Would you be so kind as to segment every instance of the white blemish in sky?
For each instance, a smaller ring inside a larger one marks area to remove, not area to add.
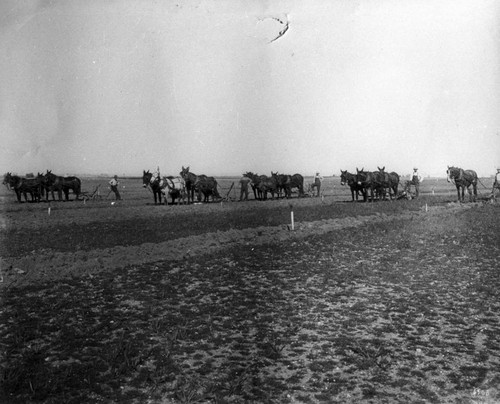
[[[424,174],[444,176],[448,164],[477,170],[480,175],[491,175],[500,164],[500,28],[500,2],[493,0],[380,0],[337,0],[260,2],[185,0],[181,2],[137,0],[112,1],[90,0],[19,1],[7,0],[0,3],[0,127],[0,170],[22,173],[50,170],[59,173],[89,174],[110,173],[137,175],[158,165],[165,174],[177,174],[182,166],[190,166],[194,172],[215,175],[238,175],[247,170],[269,175],[270,170],[291,173],[337,175],[344,169],[385,167],[406,175],[416,165]]]

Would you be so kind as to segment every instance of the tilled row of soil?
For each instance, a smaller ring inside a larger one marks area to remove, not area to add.
[[[428,219],[436,215],[451,214],[461,209],[470,208],[475,205],[448,204],[444,206],[423,209],[419,212],[408,211],[392,215],[380,213],[364,216],[349,217],[306,222],[296,222],[292,231],[291,225],[271,226],[262,226],[251,228],[212,232],[153,243],[149,242],[138,245],[117,246],[67,252],[50,249],[36,249],[22,257],[7,257],[2,260],[2,274],[3,280],[0,284],[4,287],[17,286],[33,282],[60,279],[68,277],[88,276],[101,271],[122,268],[128,265],[146,264],[165,260],[170,261],[181,260],[187,257],[205,254],[211,254],[231,246],[240,244],[253,245],[263,245],[278,241],[297,240],[342,229],[384,222],[395,219]]]

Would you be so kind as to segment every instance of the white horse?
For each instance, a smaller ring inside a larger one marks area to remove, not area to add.
[[[165,204],[169,204],[168,203],[167,197],[169,194],[172,199],[172,204],[175,204],[175,200],[178,200],[177,204],[181,203],[185,204],[187,195],[185,182],[182,177],[167,176],[161,178],[160,183],[161,191],[164,196],[165,200]]]

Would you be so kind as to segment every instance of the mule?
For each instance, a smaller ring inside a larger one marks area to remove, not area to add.
[[[395,196],[397,196],[400,182],[400,175],[395,172],[390,172],[389,175],[389,181],[390,187],[392,190]]]
[[[175,203],[176,198],[178,204],[186,202],[186,196],[187,198],[185,183],[184,179],[181,177],[168,176],[161,178],[165,185],[165,187],[162,187],[162,192],[165,200],[165,204],[168,204],[167,195],[171,195],[170,196],[172,200],[172,204],[176,204]],[[164,185],[160,181],[160,186]]]
[[[198,201],[201,201],[202,197],[205,202],[209,202],[209,197],[212,196],[212,198],[215,202],[215,198],[221,198],[218,192],[217,188],[218,184],[214,177],[208,177],[205,175],[197,175],[191,172],[189,166],[185,168],[183,165],[180,176],[184,179],[187,193],[187,197],[188,203],[194,202],[194,196],[196,191],[197,195]]]
[[[383,189],[383,199],[387,198],[385,190],[387,189],[389,193],[389,197],[392,201],[392,197],[396,198],[397,197],[400,178],[398,174],[394,172],[389,173],[385,172],[385,166],[382,168],[378,167],[378,173],[376,173],[376,180],[380,186],[381,189]]]
[[[81,181],[78,177],[72,176],[64,177],[53,174],[51,170],[47,170],[45,176],[44,185],[46,193],[46,198],[48,201],[48,191],[51,191],[53,200],[55,200],[54,191],[57,191],[59,201],[63,200],[62,195],[64,192],[65,201],[69,201],[69,193],[70,189],[76,196],[76,199],[78,199],[81,192]]]
[[[461,168],[451,166],[448,166],[447,173],[447,181],[455,184],[457,190],[458,202],[464,202],[465,196],[465,190],[466,188],[469,195],[469,199],[471,202],[476,200],[477,196],[477,188],[478,178],[477,173],[473,170],[464,170]],[[473,188],[473,195],[470,189],[471,185]]]
[[[278,182],[275,176],[268,177],[264,176],[262,176],[261,180],[258,186],[258,188],[262,193],[262,200],[267,200],[267,192],[271,193],[271,199],[274,199],[274,195],[277,194],[278,190]]]
[[[198,197],[198,201],[202,201],[208,203],[211,196],[213,201],[220,200],[221,197],[217,189],[218,184],[214,177],[208,177],[204,175],[199,175],[195,184],[195,188]]]
[[[153,177],[153,173],[148,170],[148,171],[143,170],[143,174],[142,179],[144,189],[145,188],[150,189],[153,194],[155,206],[157,203],[161,204],[162,200],[162,193],[163,195],[161,180],[158,176]]]
[[[284,174],[280,174],[272,172],[271,173],[271,177],[275,179],[277,186],[277,197],[280,199],[283,193],[285,197],[288,197],[288,191],[290,179],[290,176]]]
[[[366,200],[366,191],[364,187],[359,183],[356,175],[351,173],[346,170],[345,171],[341,170],[341,174],[340,179],[342,186],[348,185],[350,187],[352,198],[352,202],[359,200],[359,193],[361,192],[364,200]]]
[[[277,189],[278,197],[282,197],[281,196],[283,192],[286,198],[292,198],[292,188],[298,188],[299,197],[304,196],[304,179],[302,175],[297,173],[293,175],[284,174],[280,174],[271,172],[272,177],[276,178],[277,184]]]
[[[356,168],[357,172],[356,176],[358,184],[365,190],[365,201],[369,200],[373,202],[375,198],[375,194],[381,195],[385,190],[381,189],[380,181],[379,176],[376,172],[364,171],[364,169],[358,170],[360,169]],[[368,195],[368,190],[370,192]]]
[[[196,174],[190,172],[190,166],[186,167],[182,166],[182,171],[181,169],[180,175],[184,180],[187,193],[187,200],[188,204],[194,202],[195,186],[197,179],[197,175],[194,175]]]
[[[303,197],[305,195],[304,190],[304,178],[301,174],[295,173],[297,174],[289,175],[285,175],[286,179],[285,184],[285,195],[287,198],[291,198],[292,191],[293,187],[298,189],[298,195],[299,197]]]
[[[33,178],[26,178],[15,175],[11,175],[13,174],[9,172],[4,175],[3,183],[9,190],[13,190],[19,203],[23,202],[22,201],[22,196],[24,196],[25,202],[28,202],[28,193],[30,196],[32,202],[40,202],[43,191],[42,188],[42,183],[39,177]]]
[[[263,179],[267,177],[260,175],[259,175],[252,172],[247,172],[243,174],[252,180],[252,182],[251,186],[254,194],[254,198],[257,200],[261,200],[262,198],[262,192],[259,188],[259,185],[262,180]]]

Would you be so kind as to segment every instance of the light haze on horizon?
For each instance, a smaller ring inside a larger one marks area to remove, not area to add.
[[[97,174],[140,175],[144,169],[160,168],[163,175],[177,175],[184,165],[199,175],[239,175],[246,170],[269,175],[271,170],[286,173],[340,175],[340,169],[355,171],[356,167],[375,171],[379,166],[406,176],[417,166],[423,175],[445,176],[447,164],[476,170],[480,176],[491,176],[500,165],[500,2],[493,0],[400,0],[234,1],[72,0],[30,1],[9,0],[0,2],[0,95],[1,171],[21,174],[49,170],[59,174]]]

